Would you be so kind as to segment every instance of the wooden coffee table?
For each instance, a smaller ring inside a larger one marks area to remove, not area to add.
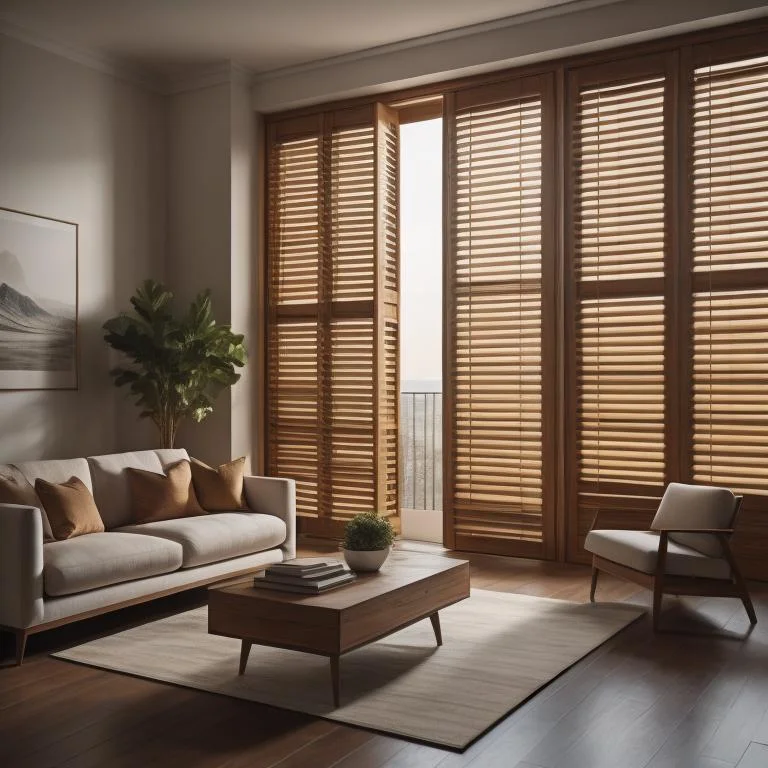
[[[413,552],[394,552],[378,573],[361,575],[351,584],[320,595],[301,595],[252,587],[252,579],[209,589],[209,633],[242,639],[239,673],[244,673],[252,643],[329,656],[334,705],[340,706],[339,659],[343,654],[370,643],[421,620],[430,618],[438,646],[442,644],[439,610],[468,597],[470,592],[469,562]]]

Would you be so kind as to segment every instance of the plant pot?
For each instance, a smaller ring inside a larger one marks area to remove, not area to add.
[[[386,560],[391,550],[391,546],[384,549],[376,550],[353,550],[343,549],[344,558],[350,568],[356,572],[374,572],[379,570]]]

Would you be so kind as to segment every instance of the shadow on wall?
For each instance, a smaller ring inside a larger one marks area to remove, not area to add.
[[[75,391],[0,391],[0,461],[70,457],[155,445],[150,423],[138,423],[136,410],[112,385],[108,371],[115,361],[103,339],[102,322],[128,305],[128,299],[139,282],[149,276],[164,278],[165,222],[165,105],[161,97],[39,49],[0,35],[0,112],[3,116],[0,132],[0,205],[79,223],[79,389]]]
[[[110,123],[112,146],[112,210],[111,255],[112,275],[109,302],[112,308],[104,314],[101,322],[130,307],[130,297],[144,280],[151,278],[162,282],[166,280],[167,105],[164,97],[116,81],[111,93]],[[137,450],[159,447],[160,443],[156,427],[150,419],[139,419],[139,410],[123,389],[117,390],[108,371],[121,359],[103,340],[103,332],[100,328],[100,340],[106,360],[100,372],[114,399],[114,451]]]

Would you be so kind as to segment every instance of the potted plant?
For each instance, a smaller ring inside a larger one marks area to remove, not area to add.
[[[243,367],[246,357],[242,335],[234,334],[228,325],[217,325],[213,316],[209,291],[199,293],[181,318],[175,318],[171,310],[173,294],[162,285],[147,279],[130,300],[134,313],[121,313],[103,325],[107,343],[130,359],[131,367],[119,366],[110,371],[117,387],[128,386],[130,394],[141,409],[140,417],[152,419],[159,429],[161,448],[173,448],[179,424],[188,417],[199,423],[212,412],[215,399],[224,389],[233,385],[240,377],[234,367]]]
[[[380,516],[375,512],[371,511],[357,515],[346,524],[343,545],[344,558],[351,569],[355,571],[378,571],[389,555],[395,536],[395,532],[389,520]]]

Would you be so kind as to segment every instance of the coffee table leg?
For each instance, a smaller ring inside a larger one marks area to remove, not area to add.
[[[243,639],[242,641],[240,657],[239,675],[243,675],[245,671],[252,643],[250,641]]]
[[[334,707],[340,707],[340,680],[339,657],[338,655],[332,655],[330,658],[330,666]]]
[[[440,646],[442,645],[442,637],[440,621],[438,611],[429,616],[433,628],[436,640],[437,645]]]

